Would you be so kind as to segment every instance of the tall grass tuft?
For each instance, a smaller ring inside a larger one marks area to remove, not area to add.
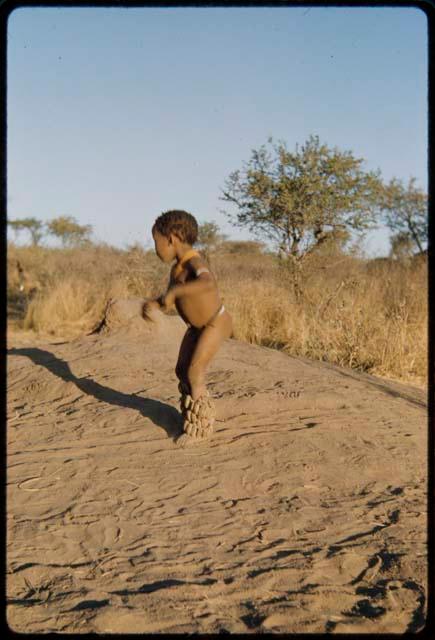
[[[352,256],[315,256],[305,264],[301,279],[303,295],[299,301],[295,299],[290,275],[274,255],[257,251],[236,253],[232,245],[229,251],[212,254],[210,261],[226,306],[233,317],[235,339],[280,349],[291,355],[326,361],[383,376],[424,385],[427,381],[427,259],[401,261],[383,259],[367,260]],[[169,270],[152,251],[145,251],[139,245],[123,251],[105,245],[65,250],[36,247],[16,247],[10,243],[8,250],[8,317],[17,320],[22,328],[59,335],[78,335],[91,329],[101,316],[110,297],[154,297],[166,289]],[[20,291],[16,264],[18,259],[26,276],[26,287]]]

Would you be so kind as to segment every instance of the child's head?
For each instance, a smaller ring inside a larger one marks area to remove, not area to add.
[[[176,252],[177,244],[193,245],[197,240],[198,234],[198,225],[196,219],[188,212],[181,210],[170,210],[160,215],[153,224],[152,231],[157,255],[165,262],[171,262],[176,256]]]

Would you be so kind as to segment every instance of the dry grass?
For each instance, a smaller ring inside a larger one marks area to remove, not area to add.
[[[236,337],[247,342],[277,347],[291,354],[318,360],[323,360],[379,375],[425,385],[427,377],[427,267],[425,262],[397,264],[386,262],[374,269],[372,262],[349,257],[329,260],[322,268],[315,264],[307,268],[303,279],[304,295],[300,302],[295,301],[289,281],[276,265],[274,272],[267,264],[263,279],[255,271],[259,264],[257,260],[252,267],[253,278],[248,268],[246,274],[240,273],[235,287],[226,266],[222,265],[221,287],[226,304],[233,314]]]
[[[422,385],[427,383],[427,262],[423,260],[399,263],[385,260],[370,261],[348,256],[331,256],[317,257],[304,267],[302,282],[304,293],[302,301],[295,301],[289,276],[271,254],[225,253],[212,256],[211,265],[218,279],[221,293],[234,321],[234,334],[237,339],[282,349],[289,354],[327,361],[387,377]],[[154,296],[162,292],[167,283],[168,267],[162,264],[152,251],[146,252],[139,247],[124,251],[105,246],[66,250],[35,248],[18,248],[10,245],[8,249],[8,316],[23,328],[58,335],[77,335],[91,328],[101,315],[109,297]],[[16,264],[18,258],[27,277],[25,291],[20,292]],[[29,300],[28,295],[36,283],[37,290]]]

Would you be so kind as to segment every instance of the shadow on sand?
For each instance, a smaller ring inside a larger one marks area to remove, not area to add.
[[[50,372],[67,382],[72,382],[84,393],[93,397],[100,401],[113,405],[137,410],[145,417],[150,419],[156,425],[164,429],[173,440],[182,432],[182,417],[174,407],[156,400],[130,395],[107,387],[88,378],[77,378],[72,372],[68,363],[42,348],[28,348],[14,348],[8,349],[8,355],[26,356],[36,364],[46,367]]]

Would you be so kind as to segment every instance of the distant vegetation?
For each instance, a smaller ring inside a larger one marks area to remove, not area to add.
[[[225,241],[209,258],[225,303],[233,317],[235,337],[240,340],[280,349],[291,355],[327,361],[384,376],[422,384],[426,383],[427,355],[427,260],[425,255],[402,259],[366,259],[341,253],[313,255],[303,264],[303,294],[296,298],[290,277],[275,254],[263,252],[259,246],[249,243]],[[64,337],[73,337],[91,330],[101,317],[108,299],[114,297],[156,297],[167,287],[168,269],[151,250],[147,251],[137,246],[123,251],[105,245],[60,249],[37,247],[19,247],[8,244],[8,325]]]
[[[258,149],[253,149],[250,158],[243,167],[229,175],[222,190],[222,200],[232,205],[236,213],[224,212],[236,226],[247,228],[258,236],[272,241],[283,263],[291,274],[294,291],[298,299],[302,294],[302,266],[308,256],[327,247],[328,251],[349,242],[352,231],[360,232],[360,237],[383,222],[394,232],[394,247],[397,254],[397,245],[421,251],[427,240],[427,196],[415,186],[415,178],[411,179],[407,188],[396,178],[386,185],[381,180],[380,172],[366,172],[363,168],[363,159],[355,158],[351,152],[332,149],[321,143],[317,136],[310,136],[303,146],[296,145],[294,152],[290,152],[284,141],[274,144],[272,138]]]
[[[48,222],[44,222],[33,217],[12,220],[8,219],[7,224],[13,231],[17,239],[22,232],[27,232],[30,236],[32,246],[39,246],[43,238],[50,235],[61,241],[62,247],[68,247],[84,245],[91,242],[90,238],[92,231],[92,225],[79,225],[73,216],[61,216]]]
[[[233,315],[236,339],[281,349],[292,355],[327,361],[384,376],[426,384],[427,373],[427,195],[410,179],[407,186],[395,178],[385,185],[378,172],[364,172],[361,159],[355,159],[352,153],[329,148],[312,135],[305,144],[290,153],[283,142],[255,150],[243,168],[230,174],[222,191],[222,198],[234,211],[225,213],[235,225],[254,232],[258,241],[238,241],[229,239],[213,220],[200,223],[198,246],[216,274],[225,304]],[[167,287],[168,269],[152,251],[136,245],[123,250],[91,241],[92,226],[79,224],[73,217],[62,216],[45,223],[32,217],[7,221],[16,241],[25,232],[29,246],[18,246],[11,238],[8,244],[8,325],[67,337],[90,331],[101,316],[109,297],[156,296]],[[382,222],[392,231],[390,257],[367,260],[359,247],[365,233]],[[48,235],[58,240],[59,248],[45,248],[42,243]],[[266,250],[266,242],[273,244],[273,250]]]

